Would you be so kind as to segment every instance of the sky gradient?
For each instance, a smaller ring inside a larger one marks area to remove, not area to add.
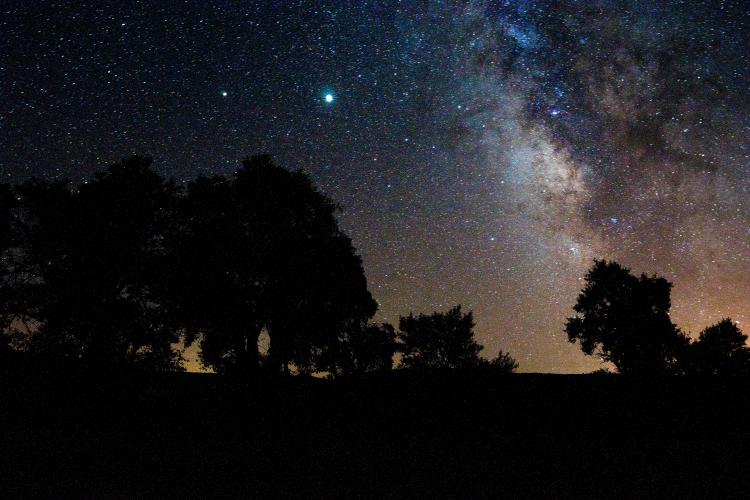
[[[133,153],[153,156],[158,172],[184,182],[201,173],[231,174],[248,154],[269,153],[284,167],[306,169],[320,189],[342,205],[341,223],[362,256],[371,292],[380,304],[379,319],[397,323],[399,315],[444,310],[457,303],[475,311],[478,339],[491,357],[501,348],[517,357],[521,371],[582,372],[600,366],[568,343],[562,327],[593,258],[615,259],[638,272],[661,274],[673,282],[673,320],[692,334],[728,315],[750,330],[750,18],[745,2],[546,1],[168,2],[16,2],[0,5],[0,173],[7,183],[36,176],[84,182],[96,170]]]

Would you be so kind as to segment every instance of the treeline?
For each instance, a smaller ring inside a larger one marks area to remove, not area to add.
[[[701,331],[697,339],[693,339],[673,323],[669,315],[672,284],[662,277],[632,274],[629,269],[615,262],[597,260],[585,277],[585,285],[574,308],[576,314],[567,320],[565,328],[570,342],[578,342],[584,353],[599,356],[603,361],[610,362],[619,373],[644,376],[667,375],[738,376],[750,376],[750,349],[746,344],[747,337],[729,317]]]
[[[2,324],[0,352],[18,351],[53,362],[63,361],[101,370],[123,367],[169,370],[182,370],[182,347],[198,343],[201,363],[217,372],[248,374],[263,372],[274,374],[325,372],[334,375],[390,369],[398,358],[403,368],[490,368],[504,372],[514,371],[518,364],[502,350],[492,362],[478,356],[483,347],[474,340],[473,317],[458,306],[446,312],[400,318],[398,331],[391,325],[371,322],[378,307],[368,290],[362,264],[348,236],[337,225],[338,206],[315,188],[306,174],[277,167],[267,155],[248,158],[233,176],[199,177],[183,186],[157,175],[147,157],[133,157],[113,165],[82,185],[33,179],[16,186],[0,185],[0,320]],[[268,335],[268,351],[260,352],[258,346],[262,334]]]

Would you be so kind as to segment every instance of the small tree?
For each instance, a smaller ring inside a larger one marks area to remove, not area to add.
[[[576,315],[568,319],[565,327],[570,343],[579,342],[583,352],[590,355],[597,354],[604,360],[612,362],[620,373],[648,374],[669,373],[675,371],[679,354],[689,341],[672,322],[669,316],[671,283],[660,277],[642,275],[636,278],[629,270],[615,262],[597,260],[585,277],[586,284],[578,298],[574,308]]]
[[[415,317],[412,313],[407,317],[401,317],[399,323],[399,332],[398,337],[401,342],[402,356],[401,365],[407,368],[462,368],[475,367],[480,364],[479,352],[484,348],[475,341],[473,329],[475,325],[471,311],[464,314],[459,305],[446,312],[436,312],[430,315],[421,314]]]
[[[683,360],[684,371],[689,374],[716,376],[733,376],[750,374],[750,349],[746,344],[747,337],[731,319],[725,318],[715,324],[704,329],[700,334],[698,340],[692,343],[686,348]]]
[[[328,362],[327,371],[336,375],[340,375],[390,370],[393,366],[393,356],[397,349],[396,340],[396,333],[394,327],[387,323],[378,324],[370,323],[361,323],[349,328],[340,338],[338,343],[321,356],[321,360]]]

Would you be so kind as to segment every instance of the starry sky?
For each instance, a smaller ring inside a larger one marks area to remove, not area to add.
[[[522,371],[581,372],[600,367],[568,343],[562,327],[593,258],[614,258],[637,272],[658,273],[673,281],[673,320],[691,334],[727,315],[750,326],[750,12],[744,1],[617,1],[613,0],[377,1],[67,1],[5,0],[0,9],[0,174],[7,183],[35,176],[83,181],[104,166],[133,153],[153,155],[158,172],[184,182],[201,173],[231,174],[243,157],[264,151],[288,168],[304,168],[322,190],[342,205],[341,223],[362,255],[370,289],[380,304],[379,319],[394,322],[408,312],[429,312],[459,303],[475,311],[478,338],[492,355],[501,348],[518,358]]]

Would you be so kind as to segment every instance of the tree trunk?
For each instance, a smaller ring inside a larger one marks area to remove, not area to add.
[[[237,349],[237,368],[239,373],[253,376],[259,371],[259,357],[257,344],[260,331],[256,332],[250,333],[240,335],[240,344]]]
[[[269,330],[269,337],[270,343],[268,353],[269,371],[275,375],[283,374],[284,375],[288,374],[288,360],[285,351],[285,347],[280,340],[279,336],[274,334]]]

